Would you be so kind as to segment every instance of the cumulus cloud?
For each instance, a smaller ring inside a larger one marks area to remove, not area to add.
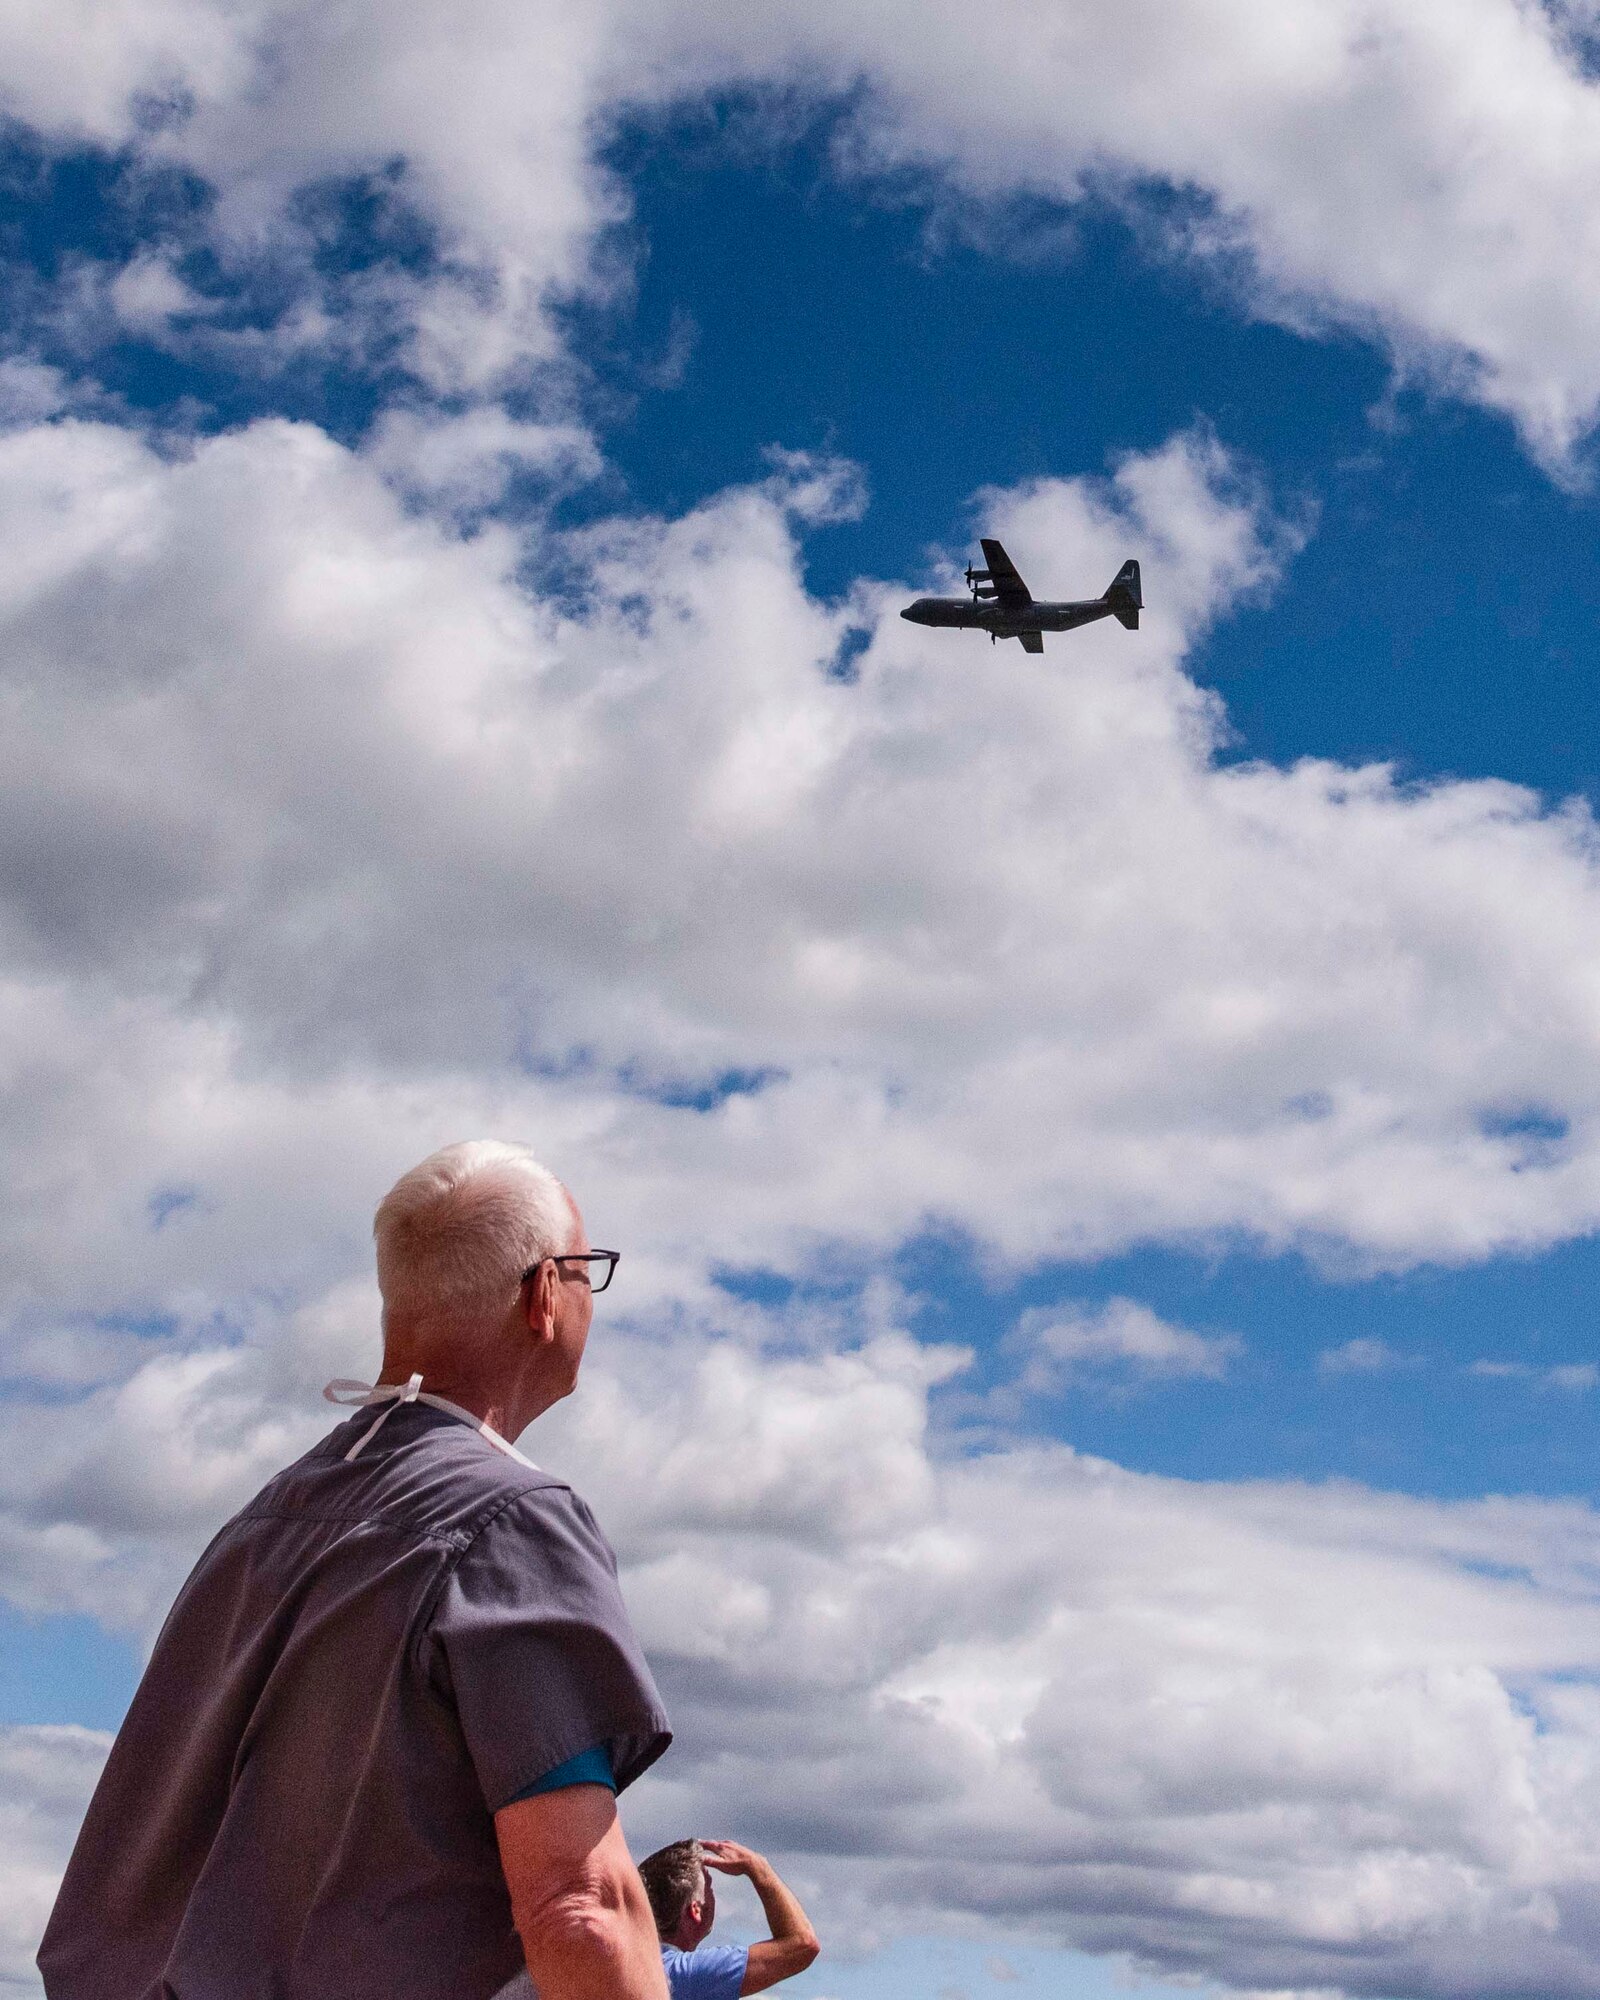
[[[1010,1261],[1230,1231],[1397,1264],[1557,1242],[1600,1219],[1593,976],[1600,901],[1589,815],[1495,782],[1402,788],[1387,769],[1223,764],[1225,717],[1182,671],[1186,647],[1284,555],[1271,515],[1207,439],[1186,436],[1098,481],[1049,481],[984,503],[1021,563],[1096,577],[1139,548],[1152,608],[1138,637],[1100,627],[1002,669],[897,620],[905,589],[866,584],[835,606],[806,595],[797,550],[806,522],[858,503],[848,475],[793,462],[676,520],[614,519],[572,535],[451,532],[404,506],[373,465],[308,427],[266,422],[170,456],[110,426],[66,419],[0,438],[13,558],[0,591],[0,909],[11,1167],[35,1214],[3,1221],[11,1298],[79,1314],[140,1309],[225,1310],[252,1290],[347,1276],[368,1198],[423,1142],[484,1126],[541,1134],[629,1241],[674,1264],[803,1264],[830,1239],[874,1255],[926,1226],[956,1226]],[[519,582],[531,557],[582,579],[569,598],[537,600]],[[830,670],[848,629],[869,637],[848,681]]]
[[[1412,1503],[1355,1491],[1144,1480],[1056,1447],[929,1445],[926,1398],[964,1359],[908,1340],[886,1288],[846,1294],[861,1323],[742,1307],[712,1280],[731,1267],[861,1273],[922,1229],[954,1231],[997,1267],[1222,1235],[1390,1268],[1557,1242],[1600,1224],[1600,880],[1590,815],[1497,783],[1403,786],[1387,768],[1228,763],[1226,717],[1184,670],[1196,639],[1292,560],[1295,533],[1203,433],[1086,478],[979,497],[1025,570],[1095,579],[1139,553],[1151,607],[1139,636],[1095,628],[1033,660],[908,630],[898,581],[819,603],[804,588],[804,533],[864,504],[854,468],[774,452],[767,477],[673,518],[481,525],[508,491],[591,476],[596,445],[566,411],[498,397],[560,351],[551,299],[625,277],[603,246],[626,198],[595,162],[608,119],[727,85],[853,96],[841,172],[916,172],[959,203],[1186,191],[1173,249],[1219,262],[1258,311],[1378,333],[1399,360],[1511,414],[1550,463],[1567,465],[1600,393],[1592,246],[1596,98],[1562,29],[1510,0],[1163,9],[1162,22],[1002,2],[985,31],[1012,60],[973,63],[967,19],[920,10],[571,8],[67,2],[0,18],[6,109],[45,133],[203,175],[223,271],[294,270],[305,190],[377,172],[431,231],[427,256],[301,289],[272,325],[221,325],[172,242],[79,277],[62,310],[260,363],[400,339],[414,387],[352,453],[311,426],[269,422],[183,446],[89,419],[62,375],[23,359],[0,363],[0,491],[10,530],[0,593],[0,1266],[0,1586],[14,1602],[147,1630],[209,1528],[325,1423],[316,1386],[372,1359],[366,1221],[376,1192],[432,1144],[479,1130],[530,1135],[627,1251],[628,1330],[532,1446],[600,1502],[684,1733],[679,1757],[632,1805],[647,1833],[732,1822],[792,1854],[857,1937],[948,1914],[1265,1988],[1600,1995],[1593,1871],[1597,1536],[1582,1506]],[[19,1977],[103,1740],[64,1729],[7,1734],[0,1977]],[[1236,1348],[1123,1301],[1032,1317],[1018,1333],[1027,1385],[1219,1375]],[[1597,1371],[1570,1362],[1528,1379],[1578,1392]],[[1371,1366],[1379,1344],[1355,1341],[1324,1365]]]
[[[680,520],[614,519],[571,536],[449,531],[405,505],[380,466],[308,428],[269,422],[171,455],[108,425],[64,418],[0,438],[13,556],[0,589],[0,939],[4,955],[7,1373],[37,1395],[89,1391],[52,1465],[12,1503],[28,1534],[75,1536],[76,1566],[45,1541],[17,1571],[82,1601],[130,1525],[212,1508],[294,1442],[275,1405],[357,1365],[371,1301],[319,1321],[304,1374],[276,1375],[258,1355],[260,1325],[363,1271],[371,1196],[428,1146],[472,1129],[530,1132],[625,1244],[637,1307],[718,1312],[714,1265],[808,1270],[825,1246],[867,1264],[924,1226],[953,1226],[1012,1263],[1227,1229],[1396,1264],[1557,1240],[1596,1221],[1594,934],[1600,914],[1588,817],[1494,783],[1400,789],[1386,770],[1222,765],[1223,716],[1183,673],[1184,648],[1284,554],[1264,505],[1206,439],[1188,436],[1100,481],[1049,482],[984,502],[1019,557],[1107,575],[1131,545],[1143,552],[1152,607],[1140,636],[1092,631],[995,676],[894,617],[902,591],[870,584],[831,607],[805,594],[797,538],[860,500],[850,472],[792,459]],[[1225,1352],[1130,1305],[1039,1335],[1053,1368],[1219,1366]],[[85,1439],[138,1418],[181,1466],[167,1493],[101,1493]],[[519,582],[531,553],[582,579],[568,599],[537,600]],[[831,670],[846,629],[869,635],[848,682]]]
[[[21,356],[11,356],[0,362],[0,423],[6,426],[31,424],[58,414],[70,400],[65,377],[55,368]]]
[[[74,1834],[111,1740],[100,1732],[69,1726],[0,1727],[0,1985],[33,1990],[38,1985],[33,1959]]]
[[[1600,1364],[1585,1362],[1541,1366],[1520,1362],[1479,1359],[1469,1365],[1468,1373],[1484,1378],[1522,1381],[1539,1387],[1570,1392],[1584,1392],[1600,1386]]]
[[[1385,340],[1398,366],[1510,414],[1533,449],[1560,470],[1594,421],[1600,386],[1593,185],[1600,154],[1600,95],[1584,63],[1590,11],[1485,0],[1449,5],[1393,0],[1297,0],[1265,21],[1246,0],[1133,10],[1081,3],[1044,12],[1022,0],[999,0],[975,52],[969,16],[949,0],[880,0],[871,8],[822,4],[781,16],[746,4],[716,10],[619,0],[581,10],[489,0],[465,15],[434,0],[373,0],[329,12],[292,0],[71,3],[38,14],[15,9],[0,26],[7,109],[50,134],[114,145],[200,173],[219,191],[218,228],[237,256],[285,234],[296,193],[341,177],[400,172],[402,195],[438,234],[437,266],[425,277],[395,265],[383,282],[409,327],[409,365],[434,388],[485,393],[560,346],[545,307],[552,296],[619,279],[603,246],[627,199],[596,161],[596,139],[618,115],[734,88],[851,100],[855,115],[837,151],[843,171],[924,175],[933,198],[995,203],[1020,192],[1075,203],[1090,194],[1138,206],[1153,184],[1181,197],[1140,222],[1144,233],[1223,272],[1247,307],[1299,325],[1341,324]]]
[[[1600,1711],[1585,1689],[1600,1638],[1600,1538],[1591,1509],[1569,1502],[1444,1505],[1334,1487],[1196,1485],[1132,1475],[1053,1445],[954,1459],[927,1450],[923,1398],[940,1361],[888,1336],[852,1355],[763,1362],[743,1347],[626,1346],[535,1441],[545,1463],[578,1465],[623,1553],[628,1589],[682,1732],[680,1750],[630,1808],[640,1840],[733,1823],[781,1848],[818,1882],[833,1920],[866,1934],[953,1911],[1251,1988],[1321,1988],[1366,1994],[1596,1993],[1593,1773]]]
[[[431,519],[390,464],[277,421],[163,452],[117,426],[63,416],[0,435],[11,557],[0,585],[0,1004],[8,1397],[0,1414],[0,1581],[15,1602],[147,1628],[210,1526],[321,1427],[316,1385],[371,1362],[375,1323],[365,1234],[373,1196],[429,1145],[476,1130],[529,1134],[624,1248],[636,1338],[534,1454],[576,1464],[621,1536],[633,1591],[693,1748],[650,1809],[663,1823],[755,1816],[763,1837],[810,1853],[839,1910],[1019,1923],[1264,1985],[1334,1977],[1360,1991],[1508,1992],[1517,1955],[1555,1992],[1593,1992],[1578,1780],[1592,1753],[1579,1676],[1594,1659],[1592,1521],[1583,1509],[1431,1510],[1357,1495],[1147,1483],[1053,1450],[929,1451],[924,1398],[961,1357],[916,1348],[880,1292],[874,1340],[741,1307],[711,1277],[728,1266],[860,1274],[923,1227],[955,1228],[1001,1266],[1224,1231],[1392,1264],[1543,1243],[1595,1226],[1600,1188],[1593,1081],[1600,887],[1588,814],[1496,783],[1402,788],[1387,769],[1227,764],[1225,716],[1183,670],[1188,648],[1293,553],[1262,494],[1201,434],[1086,479],[985,495],[981,509],[1026,568],[1107,577],[1136,548],[1152,605],[1139,636],[1093,629],[1033,660],[932,638],[897,619],[907,586],[866,582],[832,605],[804,589],[803,534],[862,501],[852,470],[791,457],[679,519],[615,518],[569,534]],[[1226,1354],[1131,1303],[1031,1329],[1051,1368],[1214,1369]],[[1465,1934],[1486,1940],[1470,1985],[1453,1954]],[[569,580],[559,597],[529,592],[541,564]]]
[[[499,504],[513,480],[534,481],[543,495],[585,482],[600,471],[602,461],[594,438],[579,425],[538,423],[513,419],[502,407],[481,404],[446,415],[431,409],[391,408],[376,422],[364,445],[365,454],[400,490],[432,508],[470,516]]]
[[[587,1492],[619,1548],[627,1594],[680,1733],[672,1758],[627,1800],[630,1837],[644,1849],[693,1828],[729,1830],[779,1853],[836,1941],[863,1946],[932,1923],[1122,1953],[1164,1974],[1206,1974],[1238,1988],[1426,1996],[1600,1995],[1594,1777],[1600,1757],[1600,1522],[1579,1502],[1432,1503],[1335,1486],[1199,1484],[1132,1474],[1059,1445],[1000,1444],[974,1458],[931,1442],[926,1398],[964,1359],[886,1328],[855,1349],[797,1353],[781,1316],[757,1328],[730,1306],[724,1334],[659,1321],[599,1331],[580,1394],[530,1431],[524,1447]],[[92,1444],[137,1436],[139,1452],[106,1453],[98,1486],[77,1475],[49,1496],[89,1520],[137,1523],[171,1564],[318,1419],[292,1379],[314,1374],[360,1321],[360,1299],[328,1305],[328,1325],[266,1329],[253,1362],[219,1349],[147,1371],[105,1415],[76,1413]],[[14,1793],[26,1811],[47,1781],[60,1802],[25,1847],[8,1892],[17,1937],[38,1913],[103,1740],[47,1731],[49,1758]],[[7,1436],[6,1464],[53,1455],[69,1435],[34,1423]],[[277,1436],[241,1396],[246,1366],[274,1374]],[[171,1578],[149,1578],[151,1616]]]
[[[1327,1375],[1386,1373],[1415,1364],[1415,1358],[1404,1354],[1380,1338],[1363,1335],[1323,1350],[1318,1355],[1317,1366],[1320,1373]]]
[[[157,253],[140,253],[117,270],[108,287],[111,307],[122,326],[139,333],[163,333],[174,318],[205,311],[205,302],[181,278],[168,259]]]
[[[1009,1344],[1025,1358],[1017,1386],[1025,1393],[1052,1393],[1077,1377],[1109,1368],[1124,1368],[1133,1379],[1146,1381],[1189,1378],[1220,1379],[1244,1345],[1236,1335],[1207,1336],[1168,1322],[1137,1301],[1118,1296],[1098,1309],[1031,1308],[1020,1319]]]

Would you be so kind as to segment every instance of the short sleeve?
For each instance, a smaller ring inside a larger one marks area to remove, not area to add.
[[[616,1788],[608,1750],[597,1744],[566,1760],[520,1791],[510,1803],[558,1790],[586,1784],[597,1784],[614,1793]]]
[[[662,1705],[623,1604],[613,1554],[585,1505],[566,1487],[552,1485],[524,1492],[494,1515],[458,1559],[442,1590],[429,1625],[424,1659],[434,1686],[454,1707],[490,1813],[511,1802],[547,1772],[594,1745],[606,1749],[619,1792],[658,1758],[672,1740]]]
[[[748,1947],[706,1943],[689,1952],[663,1952],[671,2000],[738,2000],[748,1961]]]

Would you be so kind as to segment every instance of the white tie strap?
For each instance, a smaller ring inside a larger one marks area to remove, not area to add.
[[[381,1383],[370,1384],[339,1377],[324,1385],[323,1398],[336,1405],[363,1407],[382,1403],[386,1406],[371,1427],[343,1455],[345,1463],[354,1459],[401,1403],[423,1402],[472,1427],[495,1449],[531,1470],[540,1469],[481,1418],[446,1398],[422,1391],[423,1375],[414,1372],[404,1384]]]

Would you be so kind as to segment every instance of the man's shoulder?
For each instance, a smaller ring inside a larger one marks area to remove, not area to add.
[[[707,1942],[688,1952],[663,1942],[661,1951],[672,2000],[733,2000],[738,1993],[748,1962],[748,1947]]]
[[[564,1480],[495,1448],[472,1427],[446,1414],[425,1410],[398,1412],[352,1460],[346,1455],[375,1421],[371,1412],[362,1409],[271,1480],[235,1517],[232,1526],[287,1520],[341,1522],[466,1545],[503,1513],[528,1518],[544,1513],[589,1518],[587,1508]]]

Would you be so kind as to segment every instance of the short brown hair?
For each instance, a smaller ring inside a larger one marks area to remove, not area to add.
[[[653,1853],[639,1864],[639,1872],[649,1900],[659,1936],[665,1937],[677,1927],[691,1902],[704,1898],[705,1877],[700,1845],[696,1839],[685,1839],[671,1844]]]

